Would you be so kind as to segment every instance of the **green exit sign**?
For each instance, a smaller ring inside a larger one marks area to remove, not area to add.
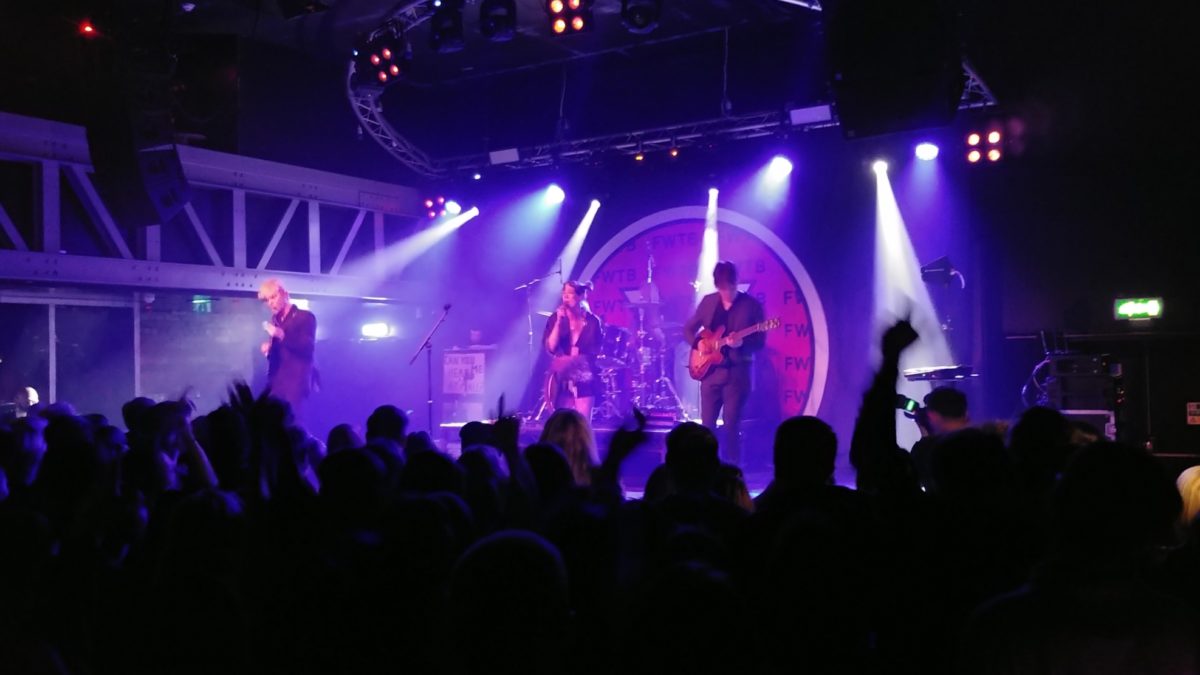
[[[1114,301],[1114,318],[1118,320],[1139,320],[1161,318],[1163,311],[1163,298],[1119,298]]]

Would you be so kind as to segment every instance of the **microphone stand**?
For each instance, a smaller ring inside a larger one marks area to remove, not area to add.
[[[534,278],[513,288],[513,291],[525,291],[525,301],[527,312],[527,347],[528,377],[531,382],[535,376],[534,369],[536,362],[534,354],[534,328],[531,292],[533,287],[557,273],[562,286],[562,259],[560,258],[557,270],[542,276]]]
[[[451,304],[447,303],[443,307],[443,313],[430,330],[422,344],[413,355],[408,365],[412,366],[423,350],[427,357],[427,395],[428,417],[428,429],[431,439],[433,438],[433,415],[434,401],[432,383],[432,338],[447,319]]]

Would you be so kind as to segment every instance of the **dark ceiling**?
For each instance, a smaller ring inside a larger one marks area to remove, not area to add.
[[[514,129],[530,119],[538,134],[567,132],[576,136],[721,115],[726,97],[734,114],[829,99],[822,36],[824,15],[783,0],[665,0],[661,26],[649,35],[631,35],[618,20],[619,0],[595,0],[596,30],[580,35],[552,37],[540,0],[517,0],[519,31],[511,43],[489,44],[478,33],[478,0],[468,0],[465,11],[466,48],[454,54],[431,54],[426,25],[411,32],[415,60],[408,81],[389,90],[384,100],[392,123],[440,153],[522,142]],[[1189,32],[1195,10],[1183,3],[1167,4],[1150,12],[1134,3],[1086,3],[1062,0],[1034,3],[946,0],[955,6],[963,51],[1002,102],[997,114],[1020,116],[1049,143],[1098,148],[1117,146],[1148,156],[1177,153],[1191,143],[1173,133],[1176,125],[1189,125],[1187,107],[1180,104],[1196,74]],[[174,9],[169,29],[182,39],[205,37],[192,48],[202,67],[270,70],[276,62],[259,58],[267,51],[298,54],[298,63],[324,63],[311,77],[342,79],[353,41],[407,4],[372,0],[325,0],[326,10],[285,18],[279,5],[302,5],[299,0],[197,0],[189,13],[172,0],[165,5]],[[81,46],[73,25],[82,16],[104,17],[115,6],[161,9],[164,0],[63,0],[39,3],[0,2],[0,22],[10,30],[0,46],[0,108],[79,122],[80,82],[102,79],[106,73]],[[323,97],[341,87],[333,81],[320,84]],[[305,91],[284,94],[303,100]]]

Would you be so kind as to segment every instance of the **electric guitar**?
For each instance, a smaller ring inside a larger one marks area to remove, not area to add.
[[[689,356],[688,367],[690,376],[696,380],[701,380],[706,376],[711,368],[724,362],[725,356],[720,349],[729,343],[736,342],[756,332],[763,332],[777,328],[780,324],[780,318],[772,318],[735,332],[727,336],[724,335],[725,327],[718,327],[714,332],[704,327],[694,342]]]

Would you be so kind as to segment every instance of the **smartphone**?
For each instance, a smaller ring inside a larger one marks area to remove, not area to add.
[[[896,401],[896,407],[911,415],[915,413],[920,407],[920,403],[917,401],[901,394],[897,394]]]

